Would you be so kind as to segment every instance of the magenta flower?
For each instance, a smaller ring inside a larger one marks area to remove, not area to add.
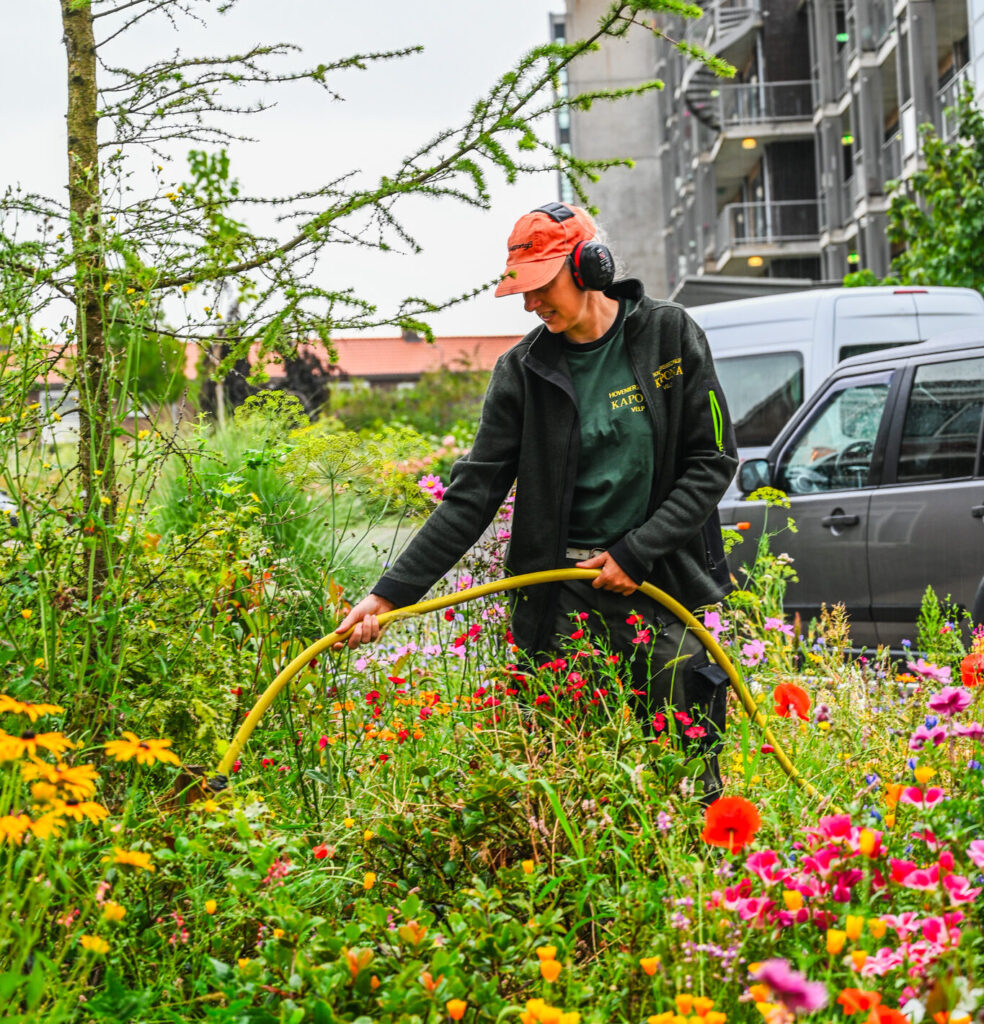
[[[948,873],[943,880],[943,885],[947,892],[952,905],[973,902],[982,891],[982,887],[972,887],[966,877]]]
[[[949,666],[943,667],[939,667],[934,664],[928,663],[921,657],[914,662],[907,662],[907,668],[913,673],[924,679],[932,680],[944,684],[949,684],[951,681],[951,670]]]
[[[826,986],[821,982],[810,982],[803,975],[792,969],[785,959],[772,959],[762,963],[758,970],[752,975],[757,981],[768,986],[776,1000],[782,1002],[790,1011],[811,1013],[822,1008],[827,1002]]]
[[[927,809],[934,807],[944,799],[944,791],[938,787],[929,787],[925,791],[916,786],[910,786],[903,790],[899,801]]]
[[[948,734],[947,729],[943,726],[938,725],[928,730],[925,725],[921,723],[914,731],[911,735],[909,742],[909,749],[916,752],[921,751],[928,741],[934,746],[938,746],[946,740]]]
[[[765,642],[759,639],[755,639],[742,645],[742,663],[749,667],[757,665],[765,658]]]
[[[931,710],[947,716],[951,716],[966,709],[971,702],[971,693],[963,687],[945,687],[940,692],[931,696],[928,703]]]
[[[977,722],[973,722],[965,725],[961,724],[955,725],[954,731],[957,736],[970,738],[977,741],[984,739],[984,724]]]

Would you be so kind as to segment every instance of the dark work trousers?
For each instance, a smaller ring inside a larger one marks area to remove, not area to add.
[[[720,796],[722,785],[718,762],[725,726],[728,682],[726,673],[715,663],[711,662],[701,641],[665,608],[639,591],[629,596],[591,587],[591,580],[573,580],[561,584],[554,627],[559,643],[577,629],[584,627],[590,636],[615,655],[628,672],[621,677],[630,690],[629,701],[647,737],[666,735],[671,714],[682,711],[706,731],[706,736],[687,737],[684,731],[692,726],[676,721],[676,732],[687,755],[700,755],[704,761],[702,802],[708,803]],[[666,726],[657,731],[652,720],[659,714],[666,716]],[[634,643],[641,632],[649,635],[649,642]],[[634,614],[642,615],[642,623],[626,622]],[[588,612],[587,620],[577,620],[576,614]]]

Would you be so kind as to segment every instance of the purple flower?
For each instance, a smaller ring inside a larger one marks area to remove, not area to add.
[[[666,833],[670,831],[672,822],[672,816],[668,813],[664,811],[660,811],[657,816],[657,827],[661,832]]]
[[[949,717],[966,709],[971,703],[971,694],[964,687],[951,687],[947,686],[938,693],[931,696],[928,703],[932,710]]]
[[[830,720],[830,707],[823,703],[820,703],[816,705],[814,712],[814,717],[816,722],[826,722]]]
[[[755,639],[742,645],[742,663],[747,666],[754,666],[759,664],[765,657],[765,645],[763,641],[759,639]]]
[[[776,1000],[782,1002],[790,1011],[811,1013],[822,1008],[827,1002],[826,986],[821,982],[810,982],[803,975],[793,970],[785,959],[772,959],[762,963],[759,969],[753,976],[759,982],[768,986]]]
[[[951,681],[951,669],[949,666],[943,667],[939,667],[934,664],[928,663],[920,657],[916,662],[907,661],[907,667],[910,671],[924,679],[929,679],[944,684],[949,684]]]

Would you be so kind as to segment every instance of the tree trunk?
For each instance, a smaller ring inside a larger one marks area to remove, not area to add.
[[[106,346],[103,288],[108,279],[102,246],[101,203],[98,144],[97,69],[91,5],[73,0],[60,0],[67,62],[68,84],[67,131],[68,183],[75,273],[76,337],[76,374],[79,398],[79,464],[84,498],[85,528],[94,534],[93,585],[98,592],[106,574],[112,532],[102,529],[115,510],[115,470],[113,454],[113,372]]]

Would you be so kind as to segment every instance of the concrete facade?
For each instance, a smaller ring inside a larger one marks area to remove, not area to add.
[[[665,247],[660,244],[664,226],[664,211],[660,187],[659,124],[659,94],[652,92],[618,101],[618,106],[596,102],[589,111],[575,111],[558,119],[558,140],[568,144],[579,159],[629,158],[635,163],[632,168],[615,167],[602,173],[600,181],[587,186],[590,203],[599,209],[598,222],[615,254],[620,272],[642,279],[650,296],[666,295]],[[656,40],[646,30],[634,29],[623,38],[606,40],[598,52],[587,55],[572,65],[566,87],[571,93],[631,86],[655,78]],[[551,23],[552,38],[581,39],[591,34],[611,0],[568,0],[565,14],[554,16]],[[560,184],[559,197],[562,202],[575,202],[575,196]]]
[[[978,106],[984,108],[984,0],[969,0],[970,38],[970,46],[972,67],[971,78],[975,86],[976,101]]]

